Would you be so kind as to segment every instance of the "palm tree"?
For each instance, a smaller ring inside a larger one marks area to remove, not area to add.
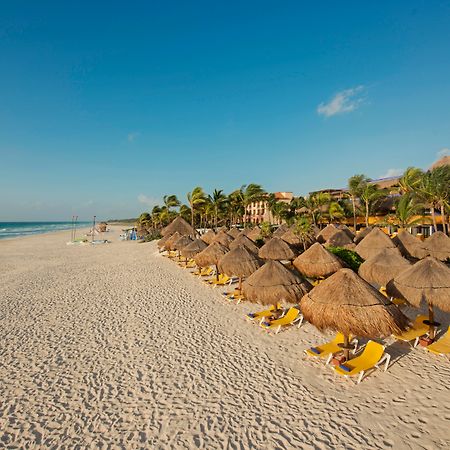
[[[443,231],[447,234],[446,210],[449,206],[450,200],[450,166],[441,166],[425,173],[422,179],[422,185],[420,189],[420,194],[429,205],[430,205],[433,223],[434,231],[437,231],[437,225],[435,211],[436,207],[440,209],[443,223]]]
[[[249,185],[245,185],[241,187],[240,192],[241,190],[243,198],[243,202],[245,209],[250,205],[250,204],[254,202],[261,201],[264,197],[266,193],[262,186],[254,183],[250,183]],[[246,222],[246,209],[245,211],[244,218],[244,226]]]
[[[191,216],[191,210],[188,205],[182,204],[180,207],[179,211],[179,215],[184,219],[188,222]]]
[[[205,194],[202,188],[198,186],[199,187],[195,187],[192,191],[187,194],[187,197],[191,211],[191,225],[195,230],[194,223],[194,216],[196,207],[200,206],[201,205],[206,202],[205,195]]]
[[[240,223],[245,214],[244,198],[242,188],[234,191],[228,195],[228,199],[227,206],[229,218],[232,225],[238,223]]]
[[[417,193],[420,188],[422,184],[424,173],[421,169],[413,167],[408,167],[399,181],[399,189],[400,193]]]
[[[328,215],[330,222],[330,223],[341,220],[341,219],[345,217],[345,213],[344,209],[338,202],[334,201],[330,203],[328,210]]]
[[[378,184],[373,184],[365,183],[360,193],[361,207],[364,213],[365,217],[365,223],[367,228],[369,225],[369,215],[373,212],[375,207],[382,199],[386,198],[387,194],[385,190],[379,188]]]
[[[168,209],[170,212],[170,208],[174,207],[178,207],[181,204],[176,195],[165,195],[163,198],[163,200],[165,205]]]
[[[314,231],[310,219],[304,216],[299,216],[296,220],[294,225],[293,232],[299,237],[302,242],[305,251],[307,249],[307,245],[314,240]]]
[[[356,208],[356,201],[360,196],[362,191],[367,184],[369,180],[364,174],[358,174],[353,176],[348,179],[348,193],[350,197],[352,205],[353,213],[354,232],[356,232],[357,221]]]
[[[219,190],[215,189],[212,194],[213,195],[209,195],[209,199],[211,203],[213,209],[214,217],[214,227],[216,231],[217,229],[219,212],[223,209],[227,202],[227,198],[225,194],[223,194],[223,190]]]
[[[396,202],[395,213],[391,218],[393,223],[400,228],[408,228],[423,222],[423,218],[421,217],[415,219],[414,217],[418,215],[422,212],[424,208],[424,204],[417,203],[415,196],[410,192],[405,194],[398,198]]]

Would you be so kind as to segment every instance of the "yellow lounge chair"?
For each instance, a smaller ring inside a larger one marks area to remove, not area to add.
[[[237,281],[237,279],[232,277],[227,277],[229,276],[220,273],[218,279],[214,279],[208,280],[206,281],[214,287],[221,286],[229,285],[236,281]]]
[[[426,350],[438,355],[450,355],[450,325],[446,333],[437,341],[431,344],[426,347],[424,347]]]
[[[385,348],[383,345],[373,341],[369,341],[364,348],[360,355],[346,362],[334,367],[335,372],[346,377],[358,375],[357,384],[361,382],[366,372],[371,369],[378,368],[384,361],[385,363],[384,371],[387,370],[390,360],[390,355],[385,352]]]
[[[298,329],[303,322],[303,316],[300,312],[298,308],[293,307],[288,310],[286,314],[281,317],[277,319],[272,320],[268,322],[261,322],[261,326],[267,330],[274,329],[276,335],[280,331],[283,326],[293,325],[298,324]]]
[[[213,275],[214,271],[215,270],[211,267],[203,267],[205,268],[200,268],[192,273],[193,275],[201,277],[205,277]]]
[[[272,315],[275,310],[277,310],[281,309],[281,305],[277,303],[276,307],[275,305],[271,305],[268,309],[254,313],[250,313],[246,315],[246,319],[253,321],[258,320],[262,321],[264,318],[269,317]]]
[[[330,362],[334,354],[344,351],[339,345],[344,343],[344,336],[342,333],[338,332],[333,340],[331,341],[315,347],[311,347],[310,349],[305,349],[304,351],[306,355],[316,357],[323,358],[327,358],[326,362],[327,366]],[[354,345],[353,351],[357,348],[358,341],[350,336],[349,339],[350,343]]]
[[[391,302],[397,306],[400,306],[407,305],[407,301],[403,299],[391,297],[388,297],[386,290],[386,289],[383,285],[381,288],[380,286],[379,292],[383,294],[386,298],[389,298]]]
[[[430,327],[423,322],[429,318],[424,315],[418,315],[415,320],[411,328],[399,335],[393,335],[395,339],[410,343],[410,341],[414,341],[413,347],[416,347],[419,341],[420,337],[428,334]]]

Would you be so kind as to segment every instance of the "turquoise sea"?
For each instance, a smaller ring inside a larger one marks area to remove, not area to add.
[[[68,230],[72,229],[73,225],[71,221],[65,222],[0,222],[0,240],[3,239],[39,234],[63,230]],[[89,226],[92,222],[77,222],[77,228]]]

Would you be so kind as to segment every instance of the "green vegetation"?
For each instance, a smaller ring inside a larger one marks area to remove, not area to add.
[[[397,185],[389,189],[382,189],[362,173],[349,177],[347,189],[338,199],[327,192],[318,192],[305,196],[294,197],[289,203],[278,200],[274,194],[267,193],[261,185],[253,183],[244,185],[228,194],[217,188],[209,195],[199,185],[186,195],[187,203],[183,205],[175,194],[163,196],[163,205],[157,205],[149,212],[142,213],[135,222],[144,234],[159,230],[179,215],[189,222],[196,228],[208,227],[216,229],[221,226],[251,226],[250,215],[246,213],[248,206],[255,202],[264,201],[256,209],[267,209],[274,220],[286,223],[290,226],[294,225],[294,231],[302,240],[306,249],[315,227],[321,228],[328,223],[348,223],[352,221],[355,229],[358,217],[363,217],[365,224],[369,226],[369,216],[381,215],[379,223],[385,223],[400,228],[405,228],[427,221],[422,217],[429,214],[430,221],[437,230],[437,210],[443,219],[444,232],[448,233],[448,215],[450,211],[450,166],[442,166],[426,172],[416,168],[408,168],[400,179]],[[262,223],[262,235],[267,238],[271,233],[270,223]]]
[[[348,266],[357,273],[360,266],[364,261],[356,252],[351,250],[340,247],[328,247],[329,251],[337,256],[345,262]]]

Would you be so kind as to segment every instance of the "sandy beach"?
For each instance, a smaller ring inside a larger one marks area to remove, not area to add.
[[[356,387],[353,381],[338,377],[321,362],[303,359],[303,350],[327,339],[309,324],[273,336],[245,320],[246,313],[260,309],[257,304],[231,304],[222,297],[220,289],[213,289],[159,254],[155,243],[120,242],[118,226],[104,236],[113,242],[107,245],[67,246],[69,231],[0,242],[0,447],[23,448],[66,447],[131,448],[282,449],[375,448],[436,449],[450,447],[450,361],[396,342],[387,349],[395,361],[387,372],[376,371]],[[442,325],[449,325],[449,316],[439,315]],[[411,308],[405,312],[412,318],[418,311]]]

